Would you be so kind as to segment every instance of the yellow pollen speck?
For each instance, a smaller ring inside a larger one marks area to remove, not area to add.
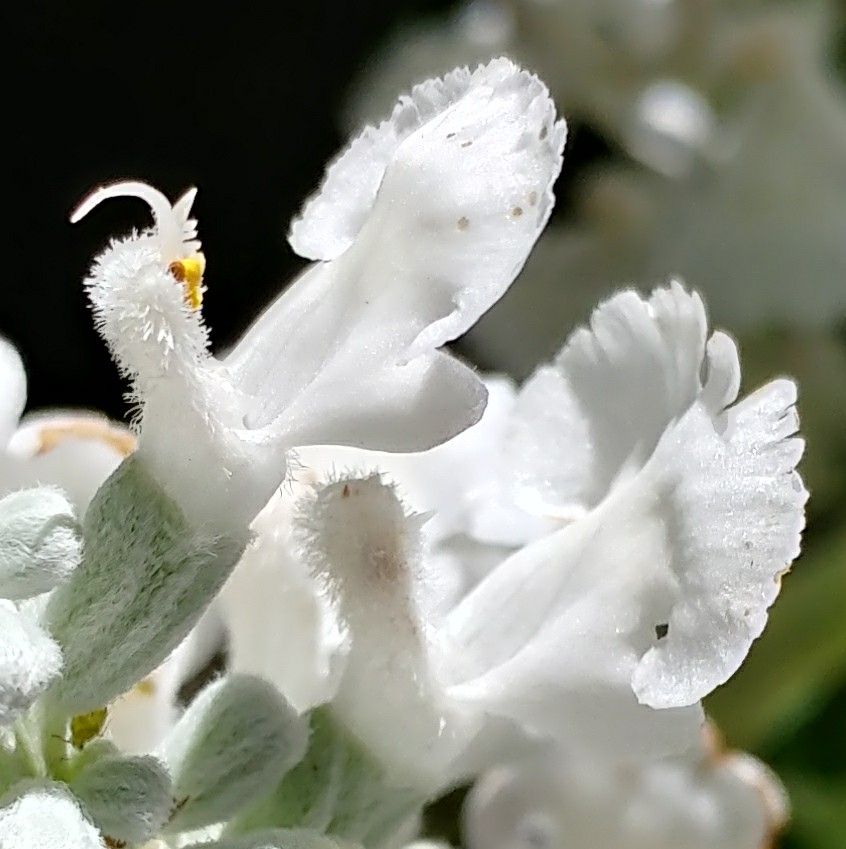
[[[205,259],[203,253],[198,253],[189,257],[176,260],[170,263],[168,270],[175,279],[182,284],[185,290],[185,300],[192,309],[197,310],[202,306],[202,280],[205,267]]]
[[[107,708],[101,708],[85,714],[75,716],[71,721],[71,740],[72,744],[75,748],[80,749],[89,741],[101,733],[107,717]]]
[[[145,678],[136,685],[134,689],[139,695],[150,697],[155,696],[156,687],[154,681],[150,678]]]

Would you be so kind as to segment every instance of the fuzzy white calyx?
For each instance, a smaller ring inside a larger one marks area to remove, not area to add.
[[[416,596],[421,550],[420,530],[424,517],[407,515],[393,488],[383,483],[378,474],[363,478],[342,478],[318,488],[313,498],[304,500],[294,528],[303,557],[316,577],[323,582],[334,601],[342,624],[348,631],[349,651],[332,708],[337,718],[359,738],[398,786],[416,786],[429,789],[441,779],[444,770],[465,744],[470,731],[450,715],[433,668],[426,623],[420,615]],[[403,739],[403,745],[397,748],[396,739]]]
[[[247,676],[231,676],[209,685],[193,702],[161,747],[161,753],[172,775],[177,807],[168,825],[170,831],[193,829],[228,819],[243,807],[268,794],[284,774],[299,762],[305,752],[308,734],[306,718],[298,717],[269,683]]]
[[[82,771],[71,783],[71,788],[92,821],[115,844],[138,844],[155,837],[169,816],[174,803],[170,777],[162,764],[153,757],[124,757],[116,755],[101,758]]]

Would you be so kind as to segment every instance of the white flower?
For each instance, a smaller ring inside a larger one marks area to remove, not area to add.
[[[328,172],[324,185],[292,227],[291,244],[317,260],[254,324],[223,362],[211,356],[201,313],[203,260],[190,211],[193,189],[171,206],[161,193],[142,183],[123,183],[93,192],[72,217],[77,221],[104,199],[129,195],[144,199],[154,212],[154,228],[115,242],[97,259],[86,284],[98,327],[123,373],[130,378],[139,410],[139,447],[99,492],[86,517],[86,559],[77,574],[49,603],[50,628],[63,647],[66,672],[53,697],[67,710],[89,710],[116,697],[155,669],[187,634],[230,573],[249,539],[249,524],[285,476],[287,450],[296,445],[340,442],[393,450],[430,448],[478,420],[486,400],[484,387],[470,368],[438,349],[466,329],[509,287],[551,212],[553,182],[560,168],[565,131],[542,83],[503,58],[471,73],[465,69],[416,88],[378,128],[366,128]]]
[[[571,521],[566,527],[530,545],[504,562],[453,611],[447,626],[464,664],[451,695],[515,720],[536,731],[577,739],[598,749],[669,751],[683,746],[700,715],[696,702],[732,675],[766,624],[767,610],[778,594],[781,577],[798,553],[807,495],[794,469],[804,447],[796,437],[795,386],[787,379],[773,382],[735,404],[741,376],[735,345],[720,331],[708,338],[702,301],[676,284],[643,300],[633,292],[620,293],[595,311],[590,327],[576,331],[551,365],[540,368],[520,392],[511,451],[523,502]]]
[[[134,438],[128,430],[98,414],[86,411],[48,411],[20,418],[26,401],[26,377],[21,359],[15,348],[5,340],[0,339],[0,494],[36,484],[50,484],[58,486],[66,493],[81,515],[99,486],[117,466],[134,448]]]
[[[749,45],[769,67],[759,85],[726,120],[722,129],[724,154],[707,173],[698,172],[667,189],[649,244],[649,263],[629,271],[643,279],[655,274],[657,263],[705,291],[713,314],[739,328],[774,322],[808,328],[831,326],[846,313],[846,180],[846,91],[835,78],[823,48],[830,42],[831,21],[823,3],[779,13],[747,29]]]
[[[695,742],[703,718],[698,700],[732,675],[763,628],[782,575],[798,552],[806,494],[794,469],[804,446],[796,437],[795,386],[778,380],[736,404],[740,370],[733,342],[719,331],[708,339],[703,303],[676,284],[644,300],[632,292],[622,292],[595,312],[590,329],[577,330],[552,365],[542,367],[518,394],[510,438],[501,445],[499,458],[513,467],[517,502],[559,522],[559,527],[502,561],[439,623],[428,618],[419,585],[429,571],[421,556],[420,518],[407,516],[395,496],[377,478],[343,479],[321,488],[298,522],[303,557],[330,589],[349,635],[349,653],[332,709],[403,781],[435,781],[471,771],[501,754],[515,728],[559,740],[594,757],[647,757],[684,750]]]
[[[491,771],[476,783],[464,807],[464,829],[470,849],[721,849],[757,849],[770,845],[787,818],[787,801],[778,779],[761,763],[747,754],[719,751],[710,742],[687,756],[639,764],[611,764],[600,760],[576,758],[557,748]]]
[[[87,284],[100,331],[132,384],[141,409],[139,457],[193,521],[245,527],[266,502],[284,475],[285,451],[295,445],[339,443],[392,450],[419,450],[440,443],[480,418],[486,393],[471,370],[438,348],[465,331],[505,291],[522,266],[553,207],[552,184],[560,168],[565,133],[542,82],[502,59],[470,73],[465,69],[416,87],[377,128],[367,127],[328,170],[324,184],[291,227],[290,242],[297,252],[317,261],[260,318],[222,362],[211,356],[200,310],[203,261],[190,212],[193,190],[172,207],[158,191],[139,183],[118,184],[93,193],[74,214],[77,221],[103,199],[130,194],[144,199],[154,211],[155,228],[111,245],[97,261]]]

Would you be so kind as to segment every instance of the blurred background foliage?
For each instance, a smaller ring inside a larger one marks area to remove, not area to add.
[[[348,131],[383,113],[398,93],[424,77],[505,52],[543,75],[571,126],[555,217],[519,281],[459,349],[483,367],[525,376],[605,294],[629,283],[647,289],[676,274],[704,293],[714,321],[739,338],[747,390],[780,373],[797,378],[807,455],[802,468],[811,494],[805,548],[746,664],[706,705],[732,746],[749,749],[772,765],[787,784],[795,812],[783,849],[842,849],[846,844],[846,94],[846,35],[842,0],[375,0],[357,4],[320,0],[302,4],[256,3],[242,8],[152,0],[141,7],[96,0],[71,4],[39,1],[10,8],[8,132],[6,266],[0,330],[22,349],[30,379],[30,407],[78,405],[124,414],[121,383],[92,329],[80,283],[89,260],[110,234],[142,224],[140,206],[111,204],[74,230],[66,223],[67,212],[94,183],[126,176],[145,178],[173,195],[192,183],[201,187],[196,207],[208,263],[205,313],[220,347],[233,340],[300,264],[284,244],[284,228]],[[430,831],[439,834],[461,798],[458,793],[430,811]]]

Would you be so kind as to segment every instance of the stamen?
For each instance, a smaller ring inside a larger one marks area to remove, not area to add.
[[[197,253],[192,256],[170,262],[168,270],[177,282],[181,283],[185,290],[185,300],[193,310],[198,310],[202,306],[203,294],[202,279],[205,267],[205,259],[203,253]]]

